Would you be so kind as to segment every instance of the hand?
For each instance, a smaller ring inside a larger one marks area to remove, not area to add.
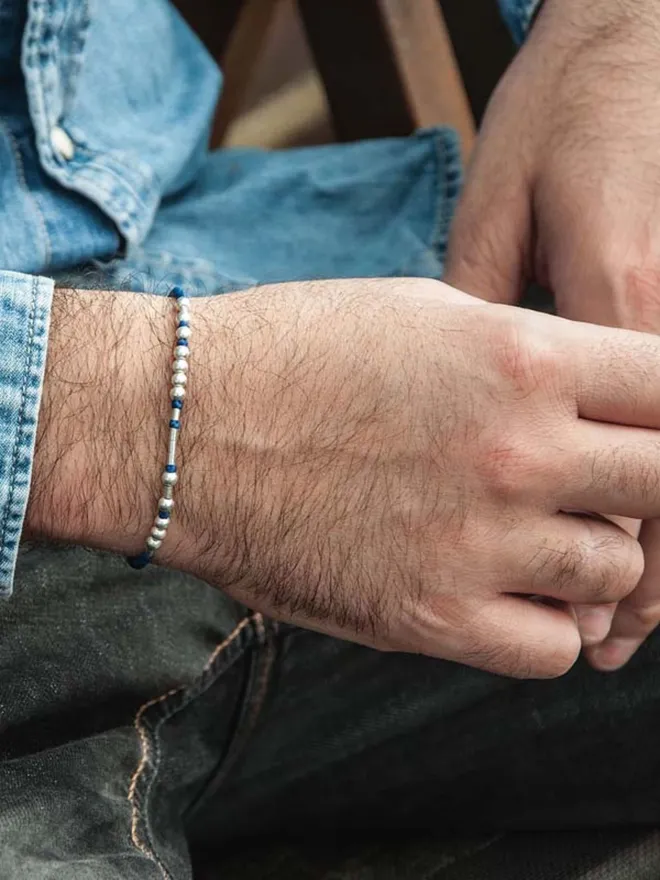
[[[450,282],[488,300],[515,303],[528,282],[535,279],[553,291],[560,315],[573,319],[660,333],[660,227],[657,222],[660,199],[660,113],[657,102],[657,83],[660,72],[660,8],[654,0],[604,0],[594,4],[578,0],[547,0],[529,39],[498,88],[491,104],[452,237],[447,277]],[[612,624],[611,611],[582,609],[585,643],[603,640],[612,625],[608,641],[586,652],[594,665],[607,670],[622,665],[660,620],[660,525],[649,521],[640,535],[647,559],[647,571],[637,590],[619,607]]]
[[[556,676],[568,670],[580,651],[576,620],[561,602],[604,603],[620,600],[634,588],[643,567],[638,543],[615,525],[560,513],[567,508],[643,517],[660,515],[660,482],[657,477],[660,417],[660,339],[482,303],[434,281],[384,280],[284,285],[193,302],[194,340],[175,518],[158,560],[187,569],[256,608],[293,622],[384,649],[416,651],[518,676]],[[167,396],[172,303],[143,295],[57,293],[26,532],[131,553],[139,549],[153,517],[165,431],[162,402]],[[553,608],[527,600],[529,593],[558,600]]]
[[[385,649],[417,651],[519,676],[557,676],[572,666],[581,646],[574,618],[564,607],[547,607],[522,597],[533,594],[565,602],[604,603],[620,600],[637,584],[643,565],[638,543],[615,525],[562,514],[564,507],[643,517],[660,515],[660,482],[656,477],[660,435],[641,426],[660,427],[660,340],[482,303],[441,284],[417,279],[283,285],[243,294],[193,301],[194,339],[174,522],[157,557],[214,583],[251,606],[302,625]],[[26,533],[130,553],[139,551],[155,511],[161,456],[165,448],[172,303],[155,297],[82,292],[56,293]]]

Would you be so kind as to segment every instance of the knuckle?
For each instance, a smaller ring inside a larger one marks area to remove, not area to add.
[[[578,579],[582,579],[585,565],[585,549],[583,545],[577,543],[558,547],[548,544],[537,549],[531,561],[531,578],[532,586],[544,584],[551,584],[556,592],[560,595],[570,589]]]
[[[596,602],[604,602],[619,601],[631,593],[638,584],[643,572],[644,564],[642,548],[637,542],[622,533],[604,536],[585,545],[583,560],[583,574],[586,597]]]
[[[491,354],[498,374],[507,381],[514,397],[525,399],[541,389],[554,388],[565,371],[565,360],[561,353],[551,346],[546,337],[535,330],[530,322],[507,316],[493,331]]]
[[[632,537],[624,536],[624,544],[626,549],[622,554],[622,563],[621,578],[625,595],[631,593],[639,584],[644,573],[645,566],[645,562],[643,549],[640,543]]]
[[[635,621],[639,628],[643,633],[647,633],[655,629],[660,621],[660,599],[653,602],[635,606],[630,609]]]
[[[576,632],[575,638],[569,641],[563,646],[548,654],[544,661],[537,677],[547,679],[554,679],[559,678],[568,673],[578,660],[581,650],[581,643],[579,637]]]
[[[543,470],[543,463],[539,461],[538,454],[532,446],[504,433],[485,441],[475,459],[474,464],[478,477],[494,496],[501,499],[506,499],[519,495],[525,490],[538,483],[540,474]]]
[[[619,296],[615,298],[623,302],[623,314],[619,316],[622,326],[627,326],[644,331],[657,332],[657,324],[660,313],[660,265],[654,261],[645,262],[640,260],[612,273],[614,277],[619,277]]]

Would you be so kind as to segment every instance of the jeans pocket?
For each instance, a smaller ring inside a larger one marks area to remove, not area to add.
[[[268,689],[275,652],[276,625],[256,613],[245,616],[215,649],[193,684],[172,690],[145,703],[136,714],[135,725],[140,741],[140,757],[130,782],[128,794],[132,812],[131,837],[135,847],[160,865],[166,876],[179,877],[179,862],[186,834],[184,826],[188,818],[219,786],[241,754],[259,717]]]

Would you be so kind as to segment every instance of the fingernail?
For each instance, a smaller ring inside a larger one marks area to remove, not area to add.
[[[611,627],[613,615],[613,609],[587,606],[577,606],[575,610],[577,618],[579,631],[582,639],[583,644],[587,646],[596,644],[603,641],[607,636]]]
[[[592,664],[602,671],[614,671],[619,669],[627,663],[634,653],[638,646],[637,642],[627,639],[620,639],[614,638],[590,650],[589,657]]]

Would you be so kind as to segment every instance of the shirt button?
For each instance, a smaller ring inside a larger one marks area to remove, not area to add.
[[[65,130],[58,126],[51,128],[50,136],[51,144],[54,151],[61,159],[68,161],[74,158],[75,152],[75,146],[72,140]]]

